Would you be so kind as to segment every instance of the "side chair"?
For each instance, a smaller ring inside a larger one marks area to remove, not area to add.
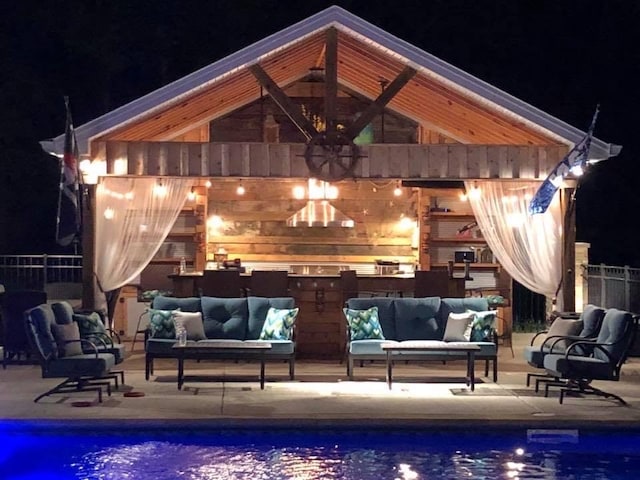
[[[107,394],[111,395],[111,380],[117,381],[117,376],[110,370],[114,367],[116,359],[112,353],[100,353],[93,343],[80,337],[78,327],[76,323],[60,325],[56,323],[54,312],[48,304],[43,304],[27,310],[24,314],[28,339],[34,352],[38,357],[41,368],[42,378],[64,378],[62,382],[45,392],[37,396],[33,402],[37,402],[47,395],[84,391],[93,391],[98,393],[98,401],[102,402],[103,387],[106,388]],[[82,347],[89,348],[92,352],[84,353]]]
[[[619,396],[602,390],[592,385],[593,380],[610,381],[619,381],[621,369],[635,340],[636,332],[640,317],[627,311],[611,308],[606,311],[599,334],[595,341],[582,340],[571,343],[565,353],[549,353],[544,358],[544,366],[548,374],[559,379],[557,382],[547,382],[545,386],[545,397],[551,386],[560,386],[560,395],[559,400],[562,405],[566,394],[590,394],[615,399],[626,405],[625,401]]]

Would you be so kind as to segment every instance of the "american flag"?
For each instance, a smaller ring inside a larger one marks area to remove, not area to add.
[[[551,203],[556,192],[561,184],[563,179],[574,169],[583,169],[586,165],[596,120],[599,112],[599,107],[596,108],[592,121],[587,133],[568,153],[553,169],[541,185],[532,199],[528,209],[530,214],[544,213]]]
[[[61,168],[56,230],[56,240],[59,245],[64,246],[70,245],[73,241],[79,237],[81,225],[81,215],[79,189],[78,160],[78,148],[76,139],[70,110],[68,97],[65,97],[66,119],[65,140],[63,157],[61,163]]]

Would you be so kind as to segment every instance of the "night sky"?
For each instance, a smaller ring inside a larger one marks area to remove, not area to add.
[[[63,95],[69,95],[75,124],[80,125],[305,18],[335,3],[381,28],[582,130],[587,129],[597,103],[602,107],[594,135],[607,142],[623,145],[622,155],[592,167],[580,182],[577,199],[577,240],[591,243],[590,262],[640,267],[640,248],[638,240],[640,145],[637,116],[640,104],[640,3],[635,0],[468,0],[293,2],[279,0],[245,1],[147,0],[0,1],[0,240],[0,254],[31,253],[72,253],[54,244],[58,175],[57,161],[42,152],[37,141],[63,133],[65,118]]]

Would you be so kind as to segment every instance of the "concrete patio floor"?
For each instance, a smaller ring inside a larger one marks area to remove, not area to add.
[[[476,392],[469,392],[463,380],[464,362],[446,364],[396,365],[393,388],[389,391],[384,378],[384,364],[378,363],[355,368],[355,381],[347,381],[345,366],[335,362],[315,362],[299,360],[296,364],[296,381],[288,381],[288,366],[283,363],[269,363],[266,368],[267,382],[264,390],[260,390],[257,363],[211,362],[187,362],[184,373],[207,376],[204,382],[187,379],[183,391],[176,388],[176,360],[156,360],[155,373],[148,382],[144,378],[143,351],[132,352],[122,365],[126,375],[126,385],[99,404],[94,393],[78,393],[48,396],[34,404],[33,398],[57,384],[55,379],[41,379],[40,367],[31,365],[10,365],[0,372],[0,415],[7,420],[34,420],[56,423],[134,420],[156,423],[179,422],[195,422],[201,425],[329,425],[412,426],[443,425],[454,426],[480,424],[565,428],[592,427],[621,427],[640,428],[640,359],[632,359],[624,366],[621,382],[595,382],[596,386],[621,396],[629,403],[626,407],[614,400],[591,396],[581,398],[567,397],[563,405],[559,404],[557,388],[546,398],[525,385],[526,373],[533,370],[522,361],[522,348],[531,336],[517,334],[514,338],[514,357],[509,348],[501,348],[498,384],[483,375],[483,362],[478,362],[476,368]],[[74,407],[73,403],[79,400],[93,401],[89,408]],[[144,396],[136,398],[123,396],[128,391],[144,392]]]

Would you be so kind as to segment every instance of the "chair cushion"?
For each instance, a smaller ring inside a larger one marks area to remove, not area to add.
[[[192,312],[172,311],[172,317],[175,324],[175,329],[176,333],[182,328],[186,330],[187,339],[196,341],[205,339],[206,337],[204,330],[202,314],[199,312]]]
[[[89,314],[72,314],[73,319],[78,325],[81,337],[89,337],[95,334],[106,334],[106,330],[101,318],[97,312],[93,312]]]
[[[552,323],[547,333],[544,345],[545,348],[549,349],[553,346],[553,352],[560,352],[565,351],[568,346],[573,341],[569,340],[561,340],[552,337],[577,336],[584,326],[582,320],[570,319],[558,317]]]
[[[609,352],[615,363],[621,358],[627,347],[628,335],[632,333],[631,328],[633,317],[631,313],[613,308],[611,308],[606,311],[599,334],[597,338],[597,343],[606,343],[611,345],[603,347]],[[608,361],[606,354],[597,347],[593,353],[594,357],[604,361]]]
[[[378,320],[384,334],[384,338],[388,340],[397,340],[397,335],[395,323],[395,307],[393,298],[381,297],[372,297],[370,298],[352,298],[347,300],[347,308],[357,310],[366,310],[374,306],[378,308]]]
[[[398,341],[413,340],[441,340],[443,331],[436,318],[441,305],[440,297],[425,297],[423,298],[411,298],[395,299],[394,304],[396,321],[395,326]]]
[[[472,329],[471,331],[470,340],[476,342],[488,342],[493,340],[492,336],[495,329],[496,316],[497,312],[492,310],[480,311],[467,310],[467,313],[472,313],[474,317],[471,325]]]
[[[227,339],[244,340],[246,337],[248,321],[248,309],[247,298],[231,298],[211,297],[201,296],[204,331],[207,339]]]
[[[450,313],[448,317],[443,337],[443,341],[448,342],[458,342],[469,341],[471,336],[471,324],[475,317],[473,313]]]
[[[348,326],[350,330],[350,340],[377,339],[384,340],[385,338],[383,331],[378,318],[378,307],[374,306],[366,310],[358,310],[344,307],[343,312],[346,318]]]
[[[115,364],[115,356],[109,353],[99,353],[97,358],[95,354],[85,354],[60,358],[49,363],[46,370],[43,370],[43,378],[64,377],[93,376],[98,377],[103,376],[113,368]]]
[[[58,357],[66,357],[78,355],[82,355],[83,353],[82,346],[80,341],[80,334],[78,326],[75,322],[68,324],[53,324],[52,327],[53,334],[58,347]]]
[[[605,309],[589,304],[584,307],[581,317],[583,324],[582,330],[578,335],[585,338],[596,338],[599,332],[605,313]]]
[[[251,340],[255,340],[259,338],[264,326],[268,311],[271,307],[279,309],[293,309],[295,306],[295,299],[292,297],[262,297],[248,296],[247,300],[249,316],[248,321],[248,330],[246,334],[246,339]]]
[[[615,375],[613,366],[607,361],[591,357],[587,357],[570,355],[566,359],[564,354],[547,354],[544,358],[543,364],[548,373],[554,376],[565,378],[581,378],[605,380],[613,379]]]
[[[262,331],[259,337],[260,340],[291,340],[293,326],[300,308],[286,309],[279,309],[272,307],[270,307],[267,314]]]
[[[50,304],[55,316],[56,323],[61,324],[70,324],[73,320],[73,314],[74,314],[72,306],[66,301],[58,302]]]
[[[151,333],[151,337],[153,338],[176,339],[175,325],[172,316],[173,311],[171,310],[148,309],[149,319],[149,326]]]
[[[187,312],[196,312],[201,311],[201,301],[199,297],[188,297],[184,298],[170,297],[160,295],[153,298],[152,308],[160,310],[179,310]]]

